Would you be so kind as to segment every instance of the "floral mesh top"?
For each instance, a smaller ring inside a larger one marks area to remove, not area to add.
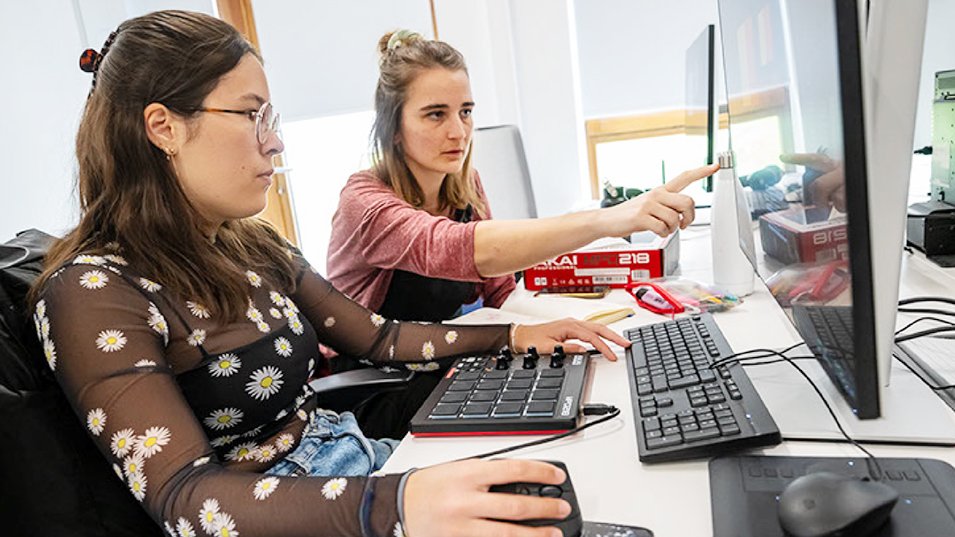
[[[281,478],[261,474],[295,448],[316,406],[307,382],[318,364],[318,341],[377,364],[407,363],[413,367],[433,368],[441,358],[499,349],[507,344],[507,326],[472,327],[391,322],[363,308],[335,290],[302,259],[295,292],[272,288],[255,272],[247,271],[249,304],[245,320],[219,323],[202,304],[181,300],[137,272],[120,255],[87,255],[60,269],[48,282],[33,315],[48,363],[89,432],[135,498],[170,535],[262,536],[281,535],[402,535],[396,503],[401,475],[373,477]]]

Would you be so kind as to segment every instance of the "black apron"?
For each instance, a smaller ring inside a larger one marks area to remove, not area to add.
[[[385,318],[402,321],[439,322],[455,317],[463,305],[474,295],[475,283],[426,277],[409,271],[395,270],[385,300],[377,312]],[[408,425],[414,414],[427,398],[447,371],[447,366],[432,372],[418,372],[404,389],[380,394],[356,408],[354,412],[363,432],[370,438],[401,438],[408,432]],[[467,223],[472,220],[473,210],[469,204],[465,209],[457,209],[452,217],[456,222]],[[342,366],[340,370],[353,368],[336,359],[330,362]]]

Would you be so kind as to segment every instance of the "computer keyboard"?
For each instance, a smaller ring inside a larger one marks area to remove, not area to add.
[[[553,354],[541,356],[532,348],[527,354],[513,355],[506,352],[496,356],[475,356],[458,359],[415,415],[409,425],[413,436],[499,435],[504,434],[549,434],[567,431],[577,426],[583,388],[589,372],[590,357],[584,354],[564,354],[559,345]]]
[[[626,354],[640,461],[648,463],[672,461],[715,456],[740,449],[778,444],[781,440],[778,428],[741,366],[737,364],[710,369],[710,365],[717,359],[734,354],[710,314],[704,314],[631,329],[623,334],[633,342]]]

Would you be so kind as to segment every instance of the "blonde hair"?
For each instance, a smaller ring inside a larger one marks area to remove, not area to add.
[[[373,166],[377,175],[394,190],[399,197],[415,207],[422,207],[425,202],[423,193],[408,166],[401,148],[395,143],[396,135],[400,131],[402,111],[407,99],[408,88],[421,71],[438,68],[468,73],[463,55],[445,42],[427,39],[406,29],[387,33],[380,38],[378,45],[380,74],[375,94],[376,118],[371,132]],[[468,147],[463,166],[459,173],[448,174],[443,182],[438,195],[438,208],[444,210],[449,207],[463,209],[470,205],[482,217],[486,217],[487,213],[471,174],[471,161],[472,147]]]

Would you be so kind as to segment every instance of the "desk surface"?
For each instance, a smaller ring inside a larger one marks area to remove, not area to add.
[[[620,352],[618,362],[596,359],[593,382],[585,401],[613,404],[622,410],[619,417],[569,438],[513,453],[513,457],[558,459],[566,463],[573,479],[584,518],[588,520],[645,526],[659,537],[712,536],[707,461],[642,465],[637,458],[637,448],[625,361]],[[732,347],[739,350],[758,347],[782,348],[801,339],[761,282],[757,281],[755,291],[738,309],[714,316]],[[408,435],[383,469],[389,472],[430,465],[521,443],[538,437],[414,438]],[[941,269],[918,255],[904,254],[901,296],[934,294],[955,295],[955,269]],[[691,229],[683,233],[681,248],[681,275],[704,282],[711,282],[709,232],[707,228]],[[861,453],[847,443],[787,441],[777,447],[755,451],[770,455],[831,456],[859,457]],[[941,459],[955,465],[955,448],[875,445],[868,448],[878,457],[924,457]],[[617,331],[662,320],[659,316],[640,310],[636,315],[610,325]],[[519,288],[502,308],[519,308],[522,301],[542,300]],[[632,306],[632,299],[621,291],[615,291],[602,300]],[[543,297],[562,302],[552,310],[566,316],[575,299]],[[758,330],[753,329],[754,319],[758,319]]]

